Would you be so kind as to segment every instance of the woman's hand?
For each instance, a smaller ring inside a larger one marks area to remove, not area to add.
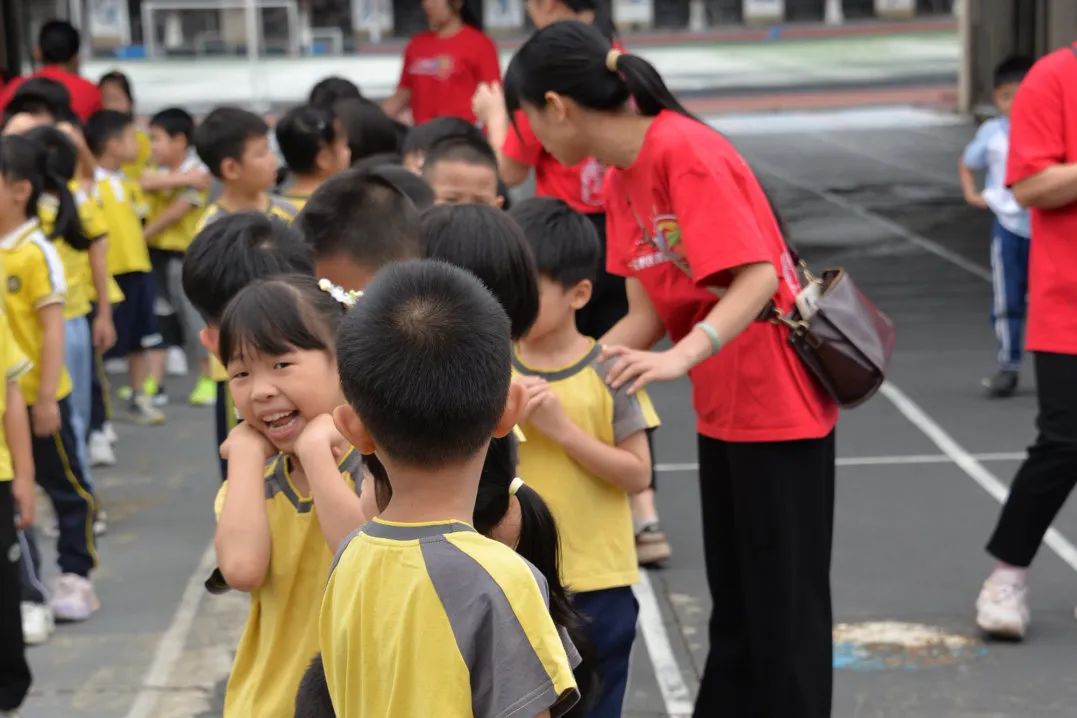
[[[472,99],[472,109],[475,115],[485,124],[489,124],[494,119],[499,117],[505,113],[505,102],[503,92],[500,84],[495,82],[489,83],[482,82],[478,85]]]
[[[606,381],[614,390],[631,381],[627,394],[632,395],[650,383],[657,381],[667,381],[679,378],[685,375],[694,363],[675,348],[663,351],[649,351],[632,349],[624,346],[604,347],[599,360],[617,357],[607,374]]]

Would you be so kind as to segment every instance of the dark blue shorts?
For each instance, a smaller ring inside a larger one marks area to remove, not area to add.
[[[162,344],[162,337],[158,330],[155,308],[156,293],[151,272],[132,272],[114,276],[124,295],[124,301],[113,307],[113,317],[117,338],[115,346],[106,354],[106,358],[121,358],[150,349],[159,348]]]

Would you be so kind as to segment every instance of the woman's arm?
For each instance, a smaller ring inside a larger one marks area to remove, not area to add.
[[[628,303],[628,313],[599,340],[604,346],[622,346],[634,349],[648,349],[661,339],[665,332],[665,328],[654,306],[639,280],[631,277],[626,279],[626,292]]]
[[[473,111],[485,126],[488,140],[497,157],[500,176],[509,187],[517,186],[526,180],[530,172],[530,166],[505,155],[503,150],[510,128],[509,120],[505,107],[503,92],[500,83],[480,83],[472,100]]]
[[[382,110],[392,119],[398,119],[399,115],[410,105],[412,93],[411,88],[402,87],[398,87],[394,94],[381,103]]]
[[[1041,209],[1057,209],[1077,202],[1077,163],[1053,165],[1036,174],[1014,183],[1011,189],[1018,203],[1025,207]]]

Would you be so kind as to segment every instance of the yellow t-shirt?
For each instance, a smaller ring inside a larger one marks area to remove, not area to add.
[[[44,343],[43,329],[38,312],[42,307],[64,302],[65,286],[62,262],[55,248],[44,236],[37,219],[31,219],[0,239],[0,252],[5,278],[5,304],[7,317],[17,342],[24,354],[35,362],[35,366],[20,377],[20,388],[28,406],[36,402],[41,378],[39,365]],[[56,397],[59,402],[71,392],[71,381],[66,368],[62,367]]]
[[[375,518],[343,542],[327,585],[321,611],[320,644],[329,691],[337,715],[346,718],[372,716],[437,716],[441,718],[532,716],[546,710],[559,717],[579,699],[564,639],[549,616],[547,585],[538,571],[508,547],[478,534],[468,525],[453,522],[412,524],[394,523]]]
[[[152,151],[150,137],[144,130],[136,128],[135,133],[136,139],[138,146],[138,155],[133,163],[121,166],[123,172],[134,184],[140,184],[143,173],[148,169],[152,159]]]
[[[72,319],[84,316],[90,312],[92,299],[96,299],[88,253],[74,248],[61,238],[52,239],[62,260],[67,288],[64,313],[65,319]],[[96,240],[107,235],[108,228],[97,202],[73,182],[69,187],[76,204],[83,234],[90,240]],[[43,233],[48,238],[53,231],[58,211],[58,201],[52,194],[42,194],[38,204],[38,215]]]
[[[289,191],[284,191],[281,195],[282,198],[289,203],[294,206],[297,212],[301,211],[309,200],[311,195],[309,194],[302,194]]]
[[[557,523],[562,545],[562,571],[564,586],[574,592],[593,591],[631,585],[639,580],[631,510],[627,493],[583,468],[556,443],[536,428],[525,422],[523,428],[529,440],[519,447],[519,476],[546,501]],[[597,361],[602,347],[594,344],[589,352],[572,366],[553,372],[538,371],[526,366],[514,353],[513,366],[518,374],[543,377],[560,400],[569,419],[586,433],[613,447],[637,432],[660,425],[658,418],[645,394],[629,395],[626,386],[614,391],[605,382],[608,364]]]
[[[333,555],[321,531],[315,507],[310,497],[300,496],[289,476],[287,462],[281,455],[268,462],[265,470],[266,508],[272,541],[272,552],[267,576],[260,588],[251,594],[250,608],[226,689],[224,717],[292,718],[295,710],[295,696],[301,679],[310,661],[318,652],[318,622],[321,597]],[[362,458],[358,451],[351,450],[338,462],[343,479],[358,492],[361,487]],[[223,482],[214,505],[218,516],[223,508],[228,482]]]
[[[17,380],[31,368],[31,363],[22,352],[8,323],[6,317],[0,308],[0,365],[5,375],[5,385],[3,391],[0,391],[0,482],[13,480],[14,471],[11,453],[7,443],[4,426],[2,419],[6,411],[7,389],[6,384]]]
[[[168,190],[161,190],[147,193],[150,208],[148,222],[153,220],[176,201],[182,199],[192,205],[191,209],[178,221],[147,241],[150,247],[168,251],[185,252],[196,234],[196,230],[201,220],[208,197],[208,192],[188,187],[179,187]],[[175,171],[182,173],[204,166],[193,153]]]
[[[270,217],[275,217],[289,223],[293,221],[299,211],[291,202],[276,195],[270,194],[264,213]],[[232,213],[221,207],[219,203],[214,202],[207,207],[196,226],[195,234],[202,231],[205,227],[218,219]]]
[[[97,198],[108,229],[108,267],[110,274],[115,275],[136,272],[149,272],[151,268],[147,246],[142,232],[143,222],[148,210],[145,198],[138,184],[133,182],[122,173],[113,173],[99,167],[95,171]]]

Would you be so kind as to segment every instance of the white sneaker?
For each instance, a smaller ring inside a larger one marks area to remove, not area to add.
[[[146,426],[163,425],[166,421],[165,415],[159,409],[153,405],[153,398],[140,393],[134,396],[129,405],[129,416],[134,423]]]
[[[116,457],[111,444],[108,440],[107,435],[102,431],[97,432],[91,432],[88,442],[88,450],[91,467],[114,466],[117,462]]]
[[[28,645],[41,645],[47,641],[54,629],[53,613],[48,606],[42,603],[23,601],[21,605],[21,614],[24,643]]]
[[[1017,640],[1024,639],[1030,620],[1030,613],[1028,605],[1028,590],[1025,585],[1002,581],[989,577],[982,589],[976,602],[977,614],[977,624],[983,631],[992,636]]]
[[[111,444],[118,442],[118,436],[111,421],[107,421],[103,423],[102,430],[107,440]]]
[[[101,606],[90,580],[75,574],[65,573],[58,578],[49,604],[56,620],[72,622],[87,620]]]
[[[186,376],[188,372],[188,364],[186,354],[181,347],[169,347],[166,352],[166,374],[172,376]]]

